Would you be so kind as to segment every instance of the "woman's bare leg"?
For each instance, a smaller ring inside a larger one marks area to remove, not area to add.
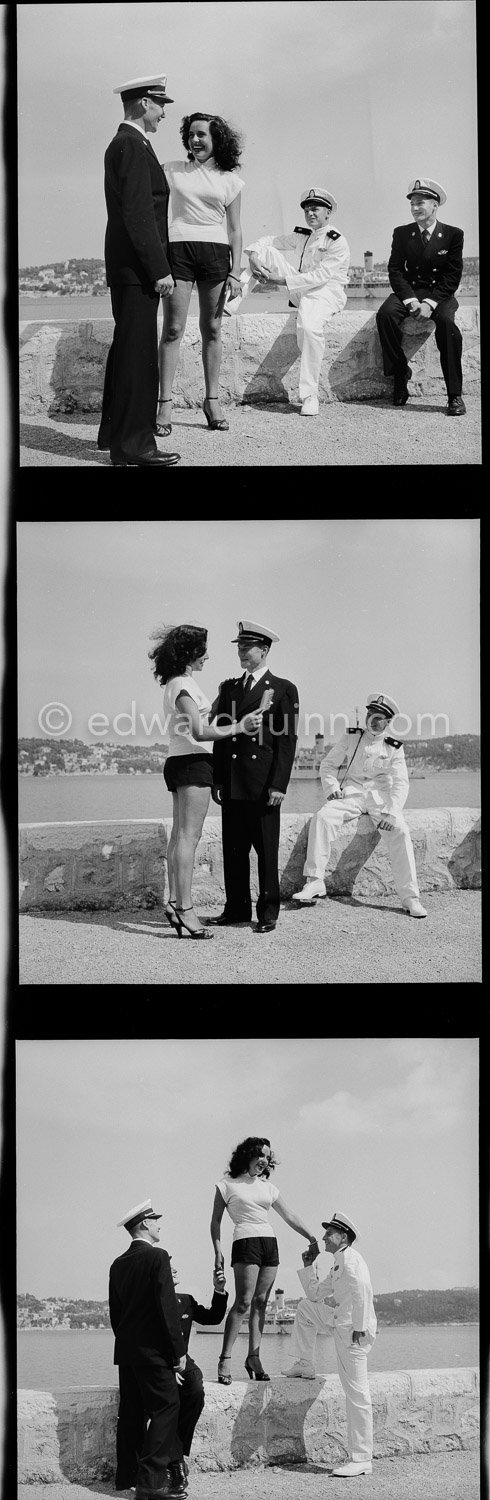
[[[209,787],[186,786],[178,788],[179,823],[173,858],[173,865],[176,887],[176,903],[178,908],[192,908],[192,882],[196,849],[201,836],[204,819],[209,805],[210,791]],[[202,925],[193,910],[185,910],[184,920],[187,926],[193,930],[199,931]]]
[[[230,1357],[233,1346],[240,1329],[242,1319],[250,1309],[260,1269],[259,1266],[239,1264],[233,1267],[235,1279],[235,1301],[226,1318],[220,1362],[224,1359]]]
[[[163,327],[159,349],[159,369],[160,375],[159,408],[164,401],[171,400],[173,383],[179,359],[181,342],[186,324],[193,283],[189,281],[178,281],[171,296],[163,299]]]
[[[248,1355],[249,1359],[254,1359],[254,1363],[260,1370],[260,1345],[264,1325],[267,1303],[277,1272],[277,1266],[261,1266],[250,1308],[249,1329],[249,1350]]]
[[[198,284],[199,306],[200,313],[199,317],[202,342],[202,357],[204,373],[206,398],[217,398],[222,351],[221,328],[223,305],[223,292],[225,283],[224,281],[215,286],[203,281]],[[222,420],[222,414],[218,401],[211,399],[210,414],[216,420]]]
[[[175,905],[177,897],[177,888],[173,862],[179,826],[179,804],[178,795],[176,791],[172,792],[173,810],[173,817],[172,830],[167,849],[167,863],[169,887],[169,892],[168,901]]]

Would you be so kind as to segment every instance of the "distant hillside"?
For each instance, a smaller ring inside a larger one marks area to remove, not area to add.
[[[479,1321],[479,1298],[477,1288],[455,1288],[447,1290],[407,1290],[391,1293],[375,1295],[374,1301],[377,1318],[380,1324],[432,1323],[463,1322]]]
[[[455,1288],[447,1290],[411,1290],[375,1295],[374,1302],[379,1325],[444,1323],[457,1322],[477,1322],[479,1317],[478,1291],[474,1288]],[[54,1296],[42,1299],[26,1293],[17,1295],[17,1327],[22,1328],[45,1328],[50,1327],[81,1328],[110,1327],[108,1302],[75,1298],[58,1298]],[[294,1311],[299,1299],[285,1299],[286,1306]]]
[[[168,752],[168,745],[162,740],[144,746],[130,742],[116,743],[105,739],[98,743],[88,744],[79,739],[63,738],[41,737],[20,738],[18,742],[18,771],[25,775],[42,776],[57,774],[157,774],[162,771]],[[404,740],[405,755],[408,767],[426,772],[456,769],[478,769],[480,765],[480,737],[476,735],[450,735],[444,738]],[[318,768],[321,760],[330,748],[329,742],[320,747],[298,746],[294,763],[296,769]]]
[[[427,773],[433,771],[459,769],[478,769],[480,765],[480,735],[450,735],[442,737],[432,737],[428,739],[404,739],[403,744],[408,768]],[[315,746],[298,745],[295,756],[294,765],[296,769],[318,768],[321,761],[331,748],[331,742],[321,741],[318,736]]]

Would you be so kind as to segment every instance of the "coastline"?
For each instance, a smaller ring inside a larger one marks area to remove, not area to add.
[[[480,1317],[472,1319],[459,1319],[424,1322],[420,1320],[408,1320],[403,1322],[383,1321],[378,1320],[378,1332],[384,1328],[427,1327],[439,1328],[444,1327],[472,1327],[479,1324]],[[93,1333],[112,1332],[110,1325],[95,1327],[78,1328],[44,1325],[17,1326],[16,1334],[34,1332]],[[200,1328],[197,1323],[194,1327],[194,1333],[208,1333],[214,1336],[220,1329],[215,1327]],[[278,1333],[280,1329],[266,1325],[263,1332]],[[287,1327],[280,1326],[281,1335],[290,1331]],[[328,1333],[328,1329],[324,1331]]]
[[[71,776],[89,777],[102,776],[112,779],[127,776],[131,778],[152,775],[161,777],[163,771],[148,772],[139,770],[128,772],[99,770],[100,768],[85,771],[77,769],[44,773],[40,773],[36,778],[30,773],[18,766],[18,775],[26,779],[36,779],[53,780],[59,777],[65,779]],[[419,778],[428,774],[432,775],[440,773],[445,775],[454,774],[481,773],[481,766],[471,766],[463,765],[455,767],[448,767],[437,764],[426,762],[424,772],[413,771],[408,763],[407,767],[410,777]],[[319,773],[311,768],[293,768],[290,779],[309,780],[320,780]]]

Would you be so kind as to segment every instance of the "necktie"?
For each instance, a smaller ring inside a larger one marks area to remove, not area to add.
[[[249,688],[253,685],[254,680],[252,674],[248,673],[245,676],[243,687],[243,691],[247,692]]]
[[[424,249],[426,247],[429,241],[430,237],[430,235],[427,229],[426,229],[422,231],[422,240],[424,245]]]

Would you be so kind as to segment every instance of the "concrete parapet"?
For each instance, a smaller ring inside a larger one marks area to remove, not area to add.
[[[308,1382],[274,1377],[266,1386],[233,1381],[231,1388],[205,1383],[205,1407],[197,1427],[192,1450],[192,1461],[197,1469],[209,1472],[308,1461],[328,1466],[347,1457],[345,1401],[337,1375],[327,1375]],[[94,1387],[53,1392],[18,1391],[19,1483],[88,1482],[112,1477],[115,1467],[115,1436],[119,1396],[117,1388]],[[477,1448],[479,1440],[478,1370],[470,1368],[383,1372],[369,1375],[373,1406],[375,1458]]]
[[[113,330],[113,320],[23,322],[20,326],[20,408],[22,415],[50,412],[100,412],[105,365]],[[299,354],[296,341],[296,313],[292,310],[280,314],[248,313],[223,321],[223,350],[219,386],[220,399],[226,404],[297,400]],[[392,380],[385,378],[374,312],[347,308],[334,316],[325,326],[326,345],[319,390],[323,401],[357,401],[392,397]],[[409,317],[404,327],[403,346],[413,371],[410,389],[416,396],[435,393],[445,399],[445,388],[434,336],[434,323],[423,324]],[[174,387],[175,407],[200,407],[203,397],[201,339],[197,317],[188,317]],[[461,304],[455,317],[463,335],[463,372],[465,392],[480,390],[479,307]]]
[[[20,826],[20,910],[137,910],[163,906],[167,893],[166,849],[171,830],[171,819],[25,824]],[[405,815],[412,836],[420,888],[423,892],[481,888],[480,821],[478,808],[440,808],[408,811]],[[346,824],[334,846],[326,879],[327,893],[381,896],[394,892],[386,841],[365,814],[354,825]],[[193,892],[197,906],[216,905],[224,902],[224,888],[220,817],[207,817],[196,855]],[[279,861],[282,900],[286,900],[302,886],[310,814],[282,815]],[[251,851],[251,888],[254,901],[258,893],[257,858]]]

